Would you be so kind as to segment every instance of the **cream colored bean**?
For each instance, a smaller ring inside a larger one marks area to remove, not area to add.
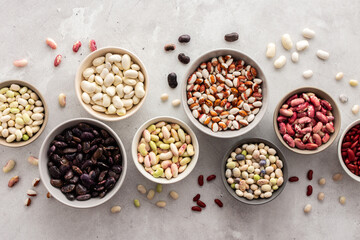
[[[293,43],[289,34],[285,34],[281,37],[281,41],[283,46],[286,50],[290,50],[292,48],[293,44]]]
[[[302,33],[305,38],[312,39],[315,35],[315,31],[312,30],[308,28],[304,28],[302,32]]]
[[[309,47],[309,42],[306,40],[300,40],[302,41],[298,41],[296,44],[296,47],[297,51],[302,51]]]
[[[321,191],[318,195],[318,199],[319,201],[323,201],[325,197],[325,194],[322,192]]]
[[[336,80],[338,81],[342,79],[344,75],[343,72],[338,72],[335,77]]]
[[[346,201],[346,198],[344,196],[340,196],[342,197],[339,197],[339,200],[340,204],[345,205]]]
[[[269,58],[273,58],[276,54],[276,47],[274,43],[269,43],[267,46],[266,57]]]
[[[309,213],[312,209],[312,208],[311,204],[307,204],[306,206],[305,204],[304,211],[305,213]]]
[[[286,63],[286,57],[283,55],[281,56],[274,61],[274,67],[278,69],[282,68]]]
[[[316,54],[317,54],[317,57],[323,60],[327,60],[329,57],[329,53],[323,50],[318,50]]]
[[[119,206],[113,206],[110,211],[112,212],[110,213],[117,213],[121,211],[121,207]]]

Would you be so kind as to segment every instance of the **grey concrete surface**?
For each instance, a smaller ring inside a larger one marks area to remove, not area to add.
[[[294,88],[307,85],[322,88],[333,96],[342,110],[342,130],[351,122],[358,118],[351,113],[351,106],[360,102],[359,87],[353,88],[348,85],[348,79],[359,78],[358,56],[359,52],[360,2],[355,0],[339,1],[334,0],[298,1],[273,0],[245,1],[214,0],[206,1],[39,1],[2,1],[0,12],[0,81],[15,79],[25,80],[36,86],[45,97],[50,109],[49,123],[41,137],[31,145],[18,149],[0,147],[0,162],[2,166],[8,159],[16,159],[17,165],[10,174],[0,173],[0,239],[7,239],[350,239],[358,239],[360,222],[359,213],[359,183],[345,175],[341,182],[334,183],[330,177],[336,172],[343,173],[337,157],[337,142],[324,152],[311,156],[302,156],[291,152],[281,145],[272,129],[272,117],[275,106],[282,96]],[[276,200],[261,206],[248,206],[235,201],[226,191],[220,178],[220,162],[225,151],[236,139],[223,140],[212,138],[193,128],[200,142],[200,158],[195,169],[185,180],[170,186],[164,186],[164,191],[151,202],[136,191],[136,185],[142,183],[148,188],[155,187],[137,171],[131,159],[130,146],[135,131],[147,119],[160,115],[171,115],[190,123],[182,108],[173,108],[170,101],[180,97],[180,88],[172,89],[168,87],[166,77],[169,72],[177,72],[179,82],[188,66],[178,63],[177,54],[183,51],[193,59],[210,49],[227,47],[246,52],[261,65],[268,79],[270,100],[266,114],[258,127],[242,137],[264,137],[283,149],[289,163],[289,175],[296,175],[302,178],[300,182],[288,185]],[[38,169],[28,164],[26,160],[29,155],[38,155],[39,149],[47,133],[61,122],[76,117],[90,117],[78,104],[73,87],[75,74],[80,61],[89,53],[88,44],[89,39],[96,39],[98,47],[118,46],[131,50],[142,59],[150,75],[150,92],[142,109],[129,119],[115,123],[108,123],[119,135],[125,144],[129,161],[129,167],[124,184],[118,193],[108,202],[96,208],[83,210],[70,208],[56,201],[45,197],[46,191],[42,183],[37,189],[39,193],[29,208],[23,206],[26,190],[30,188],[32,179],[38,176]],[[306,27],[316,30],[316,37],[310,41],[310,48],[301,53],[299,63],[293,64],[290,60],[290,54],[280,46],[280,36],[288,32],[295,41],[302,39],[301,30]],[[283,69],[275,70],[265,55],[266,44],[271,41],[277,43],[277,56],[284,54],[289,60]],[[202,198],[209,206],[201,213],[191,212],[192,198],[196,193],[202,193]],[[306,187],[310,182],[304,179],[308,169],[314,169],[314,194],[310,197],[305,196]],[[198,174],[208,175],[215,173],[218,177],[214,182],[199,188],[196,182]],[[318,48],[330,51],[330,59],[324,63],[314,55]],[[16,70],[11,61],[23,57],[29,59],[29,66]],[[224,41],[224,34],[237,31],[240,36],[238,42],[230,43]],[[12,190],[7,187],[7,180],[16,173],[22,178]],[[60,92],[67,93],[67,106],[63,109],[59,107],[57,97]],[[185,33],[192,35],[191,42],[183,45],[177,43],[178,36]],[[58,50],[51,50],[45,43],[46,36],[55,39],[58,44]],[[165,43],[176,43],[178,48],[172,53],[164,52],[163,47]],[[72,52],[72,44],[79,39],[84,43],[77,55]],[[63,55],[63,61],[59,67],[53,68],[53,60],[58,53]],[[154,204],[157,199],[164,199],[169,203],[165,209],[159,209]],[[168,197],[169,190],[176,190],[181,196],[176,202]],[[118,215],[110,214],[110,207],[119,204],[123,209]],[[314,70],[314,76],[307,80],[303,79],[302,72],[308,69]],[[341,104],[338,99],[340,93],[348,94],[350,101],[346,104]],[[168,103],[161,103],[159,95],[165,92],[170,94]],[[305,215],[302,208],[309,202],[313,207],[311,214]],[[326,196],[324,202],[319,203],[315,195],[322,190]],[[345,75],[343,81],[335,82],[335,73],[343,71]],[[221,210],[213,202],[213,198],[220,198],[225,205]],[[338,199],[341,194],[348,198],[345,207],[339,204]],[[326,186],[320,187],[316,182],[321,176],[327,179]],[[142,205],[138,210],[133,205],[133,198],[139,198]]]

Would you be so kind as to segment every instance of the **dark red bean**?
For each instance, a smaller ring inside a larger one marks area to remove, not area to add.
[[[205,208],[206,206],[206,204],[200,200],[197,200],[197,205],[202,208]]]
[[[197,202],[200,198],[200,194],[197,194],[193,199],[194,202]]]
[[[217,199],[214,200],[214,201],[221,209],[223,206],[223,204],[221,200]]]
[[[311,185],[308,185],[307,187],[307,191],[306,195],[308,196],[312,195],[313,189]]]
[[[193,211],[201,212],[202,209],[198,206],[194,206],[190,209]]]
[[[239,36],[238,33],[234,32],[227,34],[224,36],[224,39],[229,42],[233,42],[238,40]]]
[[[178,56],[178,60],[182,63],[184,64],[188,64],[190,61],[190,57],[185,55],[184,53],[180,53]]]
[[[164,46],[164,50],[167,51],[172,51],[176,49],[176,45],[174,44],[167,44]]]
[[[204,176],[202,175],[201,174],[198,178],[198,182],[199,186],[203,186],[204,182]]]
[[[169,76],[167,77],[168,81],[168,85],[172,88],[176,88],[178,84],[177,80],[177,76],[176,73],[173,72],[167,75]]]
[[[208,182],[214,180],[216,177],[217,176],[213,174],[213,175],[208,176],[207,179]]]
[[[308,180],[312,180],[313,178],[313,170],[309,170],[307,174],[307,176]]]
[[[289,182],[295,182],[299,181],[299,178],[295,176],[289,178]]]
[[[188,43],[191,39],[190,35],[186,34],[182,34],[184,35],[179,36],[178,41],[181,43]]]

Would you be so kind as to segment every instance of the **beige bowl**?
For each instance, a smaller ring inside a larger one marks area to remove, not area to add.
[[[341,126],[341,116],[337,105],[335,101],[325,92],[317,88],[311,87],[301,87],[290,92],[282,98],[275,109],[273,116],[273,126],[276,134],[279,139],[285,147],[294,152],[301,154],[313,154],[321,152],[327,148],[333,143],[337,136],[340,130]],[[330,135],[330,139],[326,144],[322,144],[321,146],[314,150],[302,150],[294,147],[294,148],[290,147],[283,139],[282,135],[280,134],[277,121],[277,117],[279,116],[279,111],[281,107],[287,100],[289,98],[293,95],[298,93],[302,93],[305,92],[312,92],[322,99],[327,100],[331,104],[333,109],[332,112],[335,118],[334,123],[335,132]]]
[[[133,53],[128,50],[122,48],[116,47],[106,47],[97,50],[88,55],[80,64],[77,71],[75,79],[75,89],[77,97],[81,105],[89,114],[101,120],[108,121],[117,121],[128,118],[136,112],[143,104],[147,95],[148,89],[148,75],[146,69],[144,65],[138,57]],[[87,68],[92,66],[92,61],[96,58],[101,56],[105,56],[106,53],[121,54],[128,54],[131,58],[133,62],[139,65],[144,76],[144,83],[145,95],[140,101],[137,105],[136,105],[123,116],[120,116],[116,114],[110,115],[101,112],[97,112],[91,108],[92,105],[84,103],[81,97],[83,91],[81,89],[80,84],[83,79],[82,72]]]
[[[20,147],[25,146],[31,143],[37,139],[41,134],[45,128],[46,125],[48,120],[48,110],[47,105],[44,98],[40,92],[32,85],[26,82],[18,80],[8,80],[10,81],[1,82],[0,85],[0,89],[4,87],[8,87],[12,84],[17,84],[21,86],[22,87],[27,87],[31,90],[36,93],[42,102],[43,104],[45,117],[44,115],[44,121],[40,128],[38,132],[26,141],[22,141],[16,142],[16,141],[9,143],[3,138],[1,136],[0,140],[0,144],[9,147]]]

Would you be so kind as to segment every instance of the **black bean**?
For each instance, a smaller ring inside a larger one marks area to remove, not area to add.
[[[80,201],[84,201],[87,200],[91,198],[91,195],[90,194],[86,194],[84,195],[80,195],[76,197],[76,200]]]
[[[79,179],[79,177],[78,176],[74,176],[73,178],[69,180],[69,183],[73,183],[74,184],[78,183]]]
[[[229,42],[233,42],[238,40],[239,36],[238,33],[234,32],[227,34],[224,36],[224,39]]]
[[[173,72],[167,75],[169,76],[167,77],[168,81],[168,85],[172,88],[176,88],[178,84],[177,80],[177,76],[176,73]]]
[[[68,170],[64,176],[65,181],[66,180],[70,180],[74,175],[74,172],[71,170],[69,170],[69,172]]]
[[[172,51],[176,49],[176,45],[174,44],[167,44],[164,46],[164,50],[167,51]]]
[[[74,165],[73,164],[72,168],[74,172],[81,176],[83,174],[82,170],[78,167]]]
[[[66,194],[65,193],[66,198],[71,201],[75,200],[75,195],[70,193]]]
[[[86,188],[82,185],[81,184],[77,184],[75,190],[78,195],[82,195],[86,194],[87,190],[87,188]]]
[[[50,181],[51,185],[58,188],[62,187],[63,183],[62,180],[56,179],[51,179]]]
[[[190,57],[186,56],[184,53],[180,53],[178,56],[178,60],[184,64],[188,64],[190,61]]]
[[[184,35],[179,36],[178,41],[181,43],[186,43],[190,42],[191,38],[190,35],[186,34],[182,34]]]
[[[94,139],[94,135],[90,132],[83,132],[80,137],[83,141],[89,141]]]
[[[62,175],[58,167],[54,166],[53,166],[49,168],[49,172],[51,177],[55,179],[59,179],[61,176]]]
[[[68,184],[70,185],[66,185],[61,188],[61,191],[64,193],[68,193],[72,192],[75,188],[75,184]]]

